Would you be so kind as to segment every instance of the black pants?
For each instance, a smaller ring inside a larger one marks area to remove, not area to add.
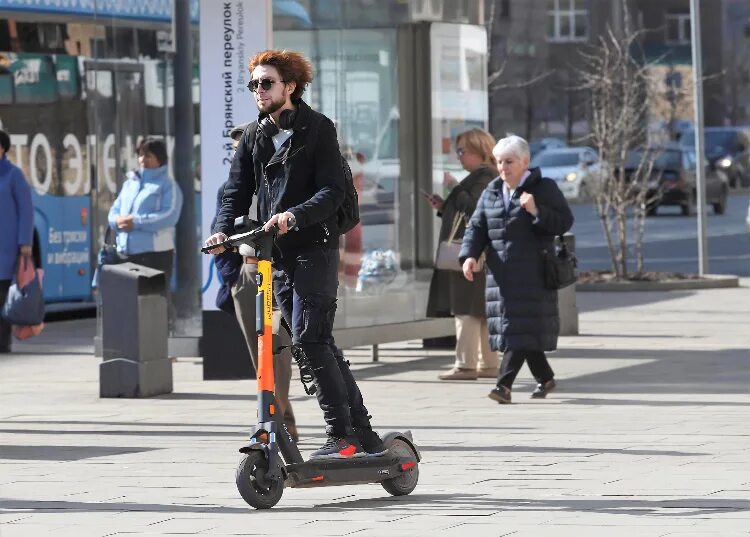
[[[538,383],[544,383],[554,378],[554,374],[543,351],[519,350],[509,350],[504,353],[498,376],[497,385],[511,389],[514,381],[525,361],[526,361],[532,374]]]
[[[342,353],[335,345],[332,332],[336,308],[339,250],[321,248],[295,255],[288,254],[282,259],[275,261],[273,275],[274,291],[278,305],[287,323],[292,329],[292,344],[300,345],[310,363],[318,388],[316,394],[320,406],[323,411],[327,433],[337,436],[346,436],[352,434],[352,427],[369,427],[369,418],[361,393]]]
[[[9,352],[11,345],[11,325],[0,316],[0,352]],[[12,280],[0,280],[0,310],[5,303]]]

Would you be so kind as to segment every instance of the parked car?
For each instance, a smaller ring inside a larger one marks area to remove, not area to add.
[[[551,149],[557,149],[567,147],[567,144],[563,141],[557,138],[552,137],[548,137],[531,141],[529,144],[530,153],[532,158],[543,151]]]
[[[704,131],[704,144],[706,157],[711,165],[715,167],[717,171],[726,173],[730,187],[745,187],[750,186],[750,127],[706,127]],[[689,130],[680,138],[681,146],[695,149],[695,137],[694,130]]]
[[[649,147],[646,151],[657,153],[648,185],[648,197],[653,200],[648,207],[648,214],[655,214],[659,206],[680,206],[683,215],[695,215],[697,195],[696,188],[695,151],[679,144],[667,147]],[[726,209],[729,186],[725,175],[717,172],[715,167],[706,163],[706,193],[707,203],[713,207],[714,214],[724,214]],[[629,153],[626,164],[626,172],[633,172],[644,158],[643,149]]]
[[[531,167],[541,167],[543,175],[555,180],[566,199],[580,201],[584,201],[590,198],[589,186],[593,185],[599,173],[600,165],[597,154],[593,149],[586,147],[576,147],[574,148],[548,149],[540,153],[532,159]]]

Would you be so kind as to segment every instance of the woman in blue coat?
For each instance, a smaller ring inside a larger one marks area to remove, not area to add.
[[[171,279],[173,262],[175,226],[179,218],[182,206],[182,194],[180,188],[168,174],[168,157],[165,143],[159,139],[146,138],[138,148],[139,171],[130,172],[109,212],[108,219],[110,228],[116,231],[116,242],[117,250],[127,261],[164,271],[168,283]]]
[[[10,162],[7,157],[10,146],[10,136],[0,129],[0,309],[5,302],[14,274],[19,255],[31,256],[33,240],[33,210],[31,190],[21,170]],[[0,353],[8,353],[11,349],[11,325],[0,317]]]
[[[510,403],[513,383],[525,360],[538,383],[531,397],[542,398],[555,387],[554,374],[544,353],[556,349],[559,330],[557,291],[544,287],[542,250],[552,249],[555,236],[567,232],[572,226],[574,218],[567,203],[554,180],[542,177],[540,168],[529,169],[529,147],[525,140],[517,136],[508,136],[498,142],[493,151],[500,176],[492,181],[482,195],[464,236],[460,257],[465,277],[471,282],[479,256],[485,251],[488,270],[486,293],[486,306],[491,348],[504,353],[495,389],[488,396],[499,403]]]

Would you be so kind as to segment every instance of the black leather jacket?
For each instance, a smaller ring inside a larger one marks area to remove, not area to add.
[[[299,230],[287,233],[276,241],[281,253],[305,250],[317,247],[338,248],[337,210],[345,197],[345,186],[340,154],[335,127],[329,118],[313,110],[303,101],[299,99],[291,138],[276,152],[272,141],[259,130],[246,129],[235,153],[213,232],[234,233],[233,222],[236,217],[248,214],[253,194],[258,194],[258,219],[264,222],[277,213],[288,211],[294,214]]]

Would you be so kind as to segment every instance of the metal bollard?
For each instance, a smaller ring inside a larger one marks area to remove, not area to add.
[[[131,263],[104,266],[101,276],[100,287],[102,306],[102,351],[103,361],[100,365],[100,397],[123,397],[136,398],[171,393],[173,389],[172,368],[167,349],[168,333],[168,321],[165,274],[161,271]]]
[[[559,335],[564,336],[579,335],[579,326],[578,311],[576,303],[576,284],[558,290],[558,307],[560,322],[560,328]],[[570,253],[575,254],[575,236],[570,233],[565,233],[564,238],[566,247]]]

